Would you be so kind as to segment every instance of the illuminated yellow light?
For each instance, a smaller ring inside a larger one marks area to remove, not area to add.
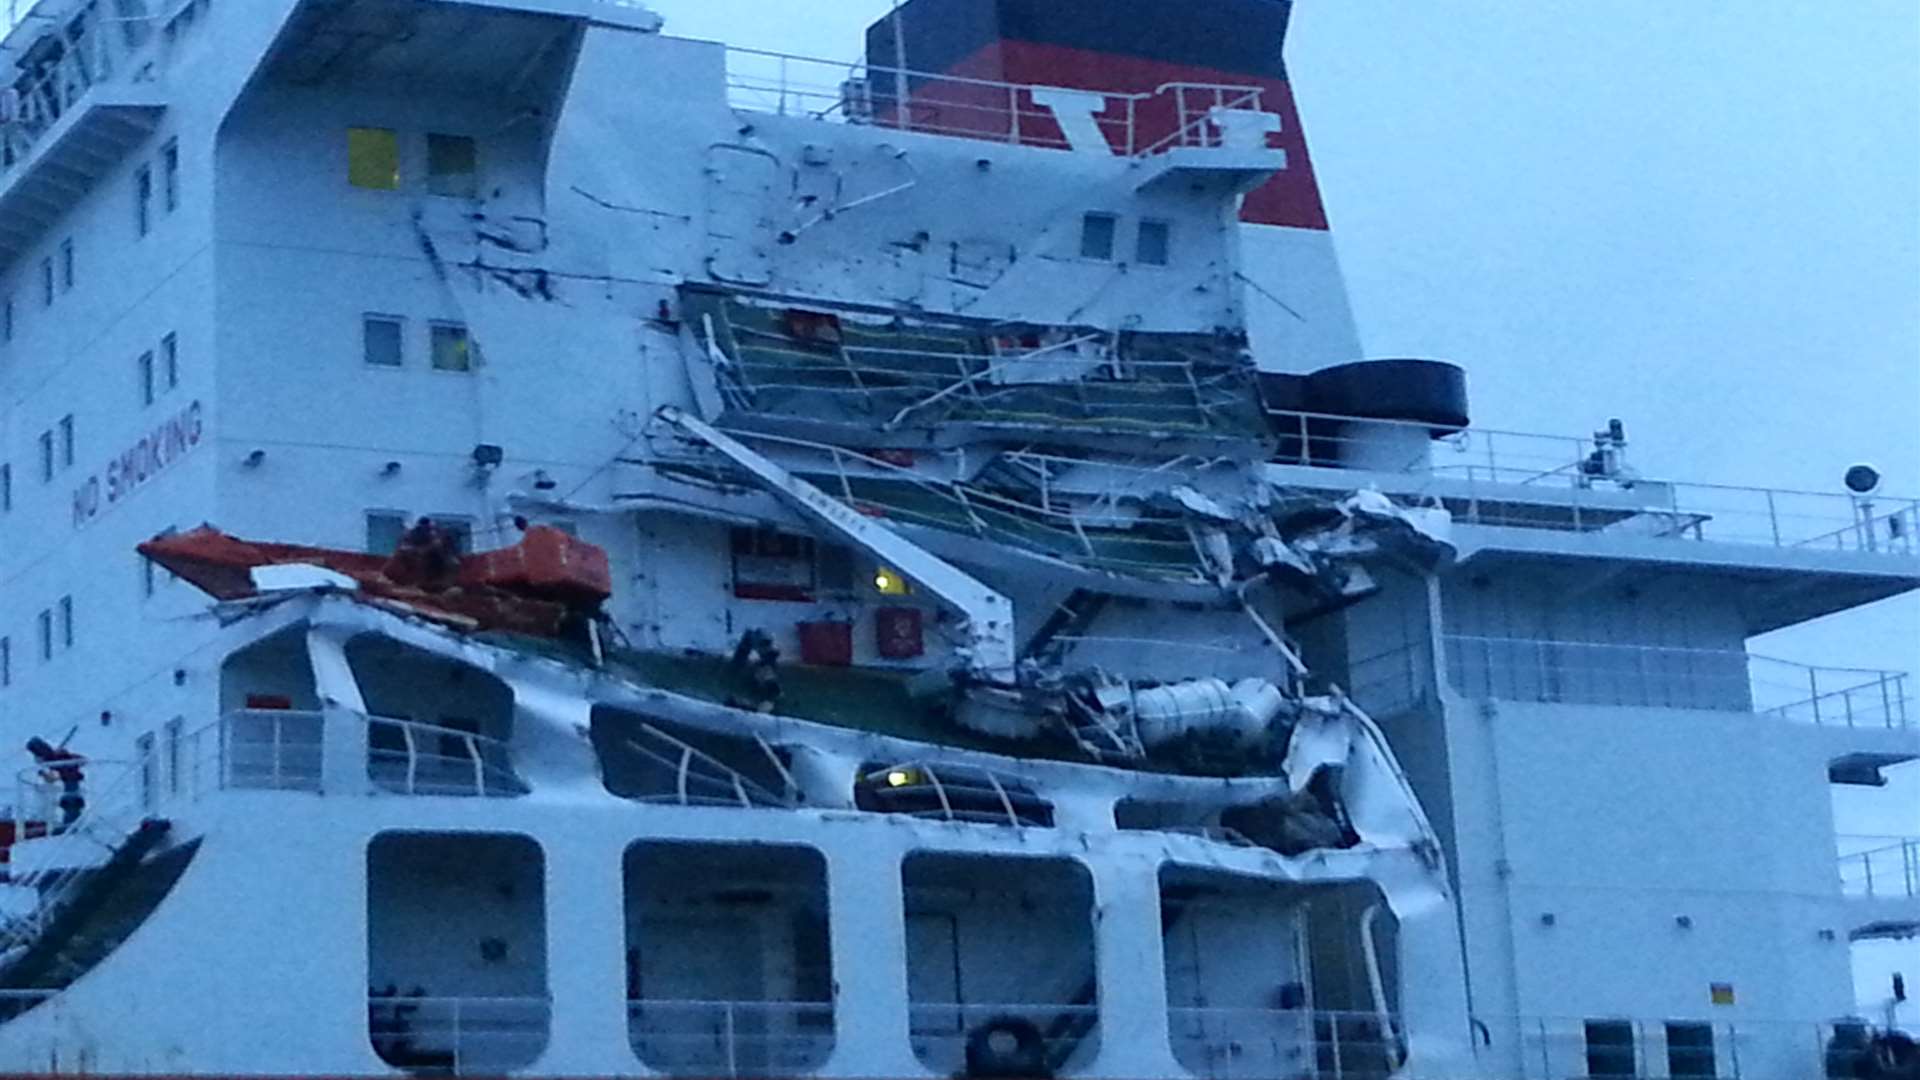
[[[900,787],[909,785],[913,778],[911,773],[905,770],[893,770],[888,773],[886,779],[889,786]]]
[[[880,594],[898,596],[910,594],[910,584],[898,572],[882,567],[876,570],[873,580],[875,588]]]

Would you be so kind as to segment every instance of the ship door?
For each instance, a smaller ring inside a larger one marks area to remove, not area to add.
[[[775,228],[773,214],[776,184],[780,171],[778,160],[764,151],[744,146],[716,145],[708,149],[706,219],[709,273],[717,280],[742,285],[768,285],[772,279],[771,245]]]

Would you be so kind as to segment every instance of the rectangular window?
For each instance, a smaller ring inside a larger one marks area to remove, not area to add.
[[[1633,1027],[1630,1021],[1588,1020],[1584,1026],[1588,1077],[1632,1077],[1637,1075]]]
[[[430,194],[474,199],[479,193],[476,141],[470,137],[429,133],[427,137],[428,163],[428,188]]]
[[[72,597],[68,595],[61,598],[58,605],[59,613],[60,642],[63,649],[69,649],[73,646],[75,638],[74,615],[74,605]]]
[[[400,186],[400,153],[397,133],[389,129],[354,127],[348,129],[348,175],[351,186],[374,190],[398,190]]]
[[[54,266],[53,259],[49,256],[42,259],[40,265],[40,273],[42,289],[43,307],[50,307],[53,303],[56,295]]]
[[[10,512],[13,507],[13,498],[11,472],[10,464],[0,464],[0,512]]]
[[[1670,1022],[1665,1025],[1668,1060],[1668,1076],[1677,1080],[1710,1080],[1718,1076],[1714,1042],[1713,1025],[1704,1023]]]
[[[388,367],[402,367],[404,359],[404,321],[397,317],[374,315],[366,315],[363,320],[363,354],[365,362],[370,365]]]
[[[473,541],[473,523],[471,519],[455,515],[436,515],[429,518],[439,530],[448,537],[455,552],[462,555],[469,554],[474,550]]]
[[[149,732],[140,736],[136,741],[135,751],[139,774],[139,797],[142,808],[149,811],[156,807],[159,786],[157,775],[159,764],[153,733]]]
[[[183,763],[184,717],[174,717],[165,726],[165,748],[167,787],[169,794],[178,795],[183,789]]]
[[[39,437],[40,472],[43,482],[49,482],[53,479],[55,460],[53,435],[51,431],[44,431]]]
[[[1145,220],[1140,223],[1136,259],[1140,265],[1167,266],[1170,258],[1170,224],[1162,221]]]
[[[12,674],[11,642],[9,637],[0,636],[0,687],[11,686]]]
[[[1110,262],[1114,256],[1118,218],[1112,214],[1098,213],[1089,213],[1084,216],[1081,243],[1081,257]]]
[[[371,511],[366,514],[367,553],[378,555],[392,555],[398,548],[401,539],[407,529],[407,517],[404,513],[388,511]]]
[[[63,467],[72,467],[76,462],[75,427],[74,417],[70,414],[61,419],[60,424],[61,458]]]
[[[70,291],[74,287],[76,278],[76,262],[74,241],[70,238],[61,241],[61,279],[63,292]]]
[[[11,343],[15,335],[15,307],[13,298],[10,294],[0,305],[0,339]]]
[[[134,179],[136,210],[136,228],[137,236],[144,237],[150,232],[151,226],[153,194],[153,177],[151,167],[143,165],[136,173]]]
[[[51,661],[53,654],[54,639],[53,626],[53,617],[50,609],[44,609],[37,615],[37,624],[39,651],[41,661]]]
[[[170,213],[178,208],[179,200],[180,155],[178,140],[170,140],[162,150],[162,180],[163,204],[166,211]]]
[[[463,325],[450,323],[437,323],[432,325],[430,335],[432,367],[436,370],[458,372],[471,372],[473,365],[473,349],[467,328]]]
[[[812,601],[817,584],[814,540],[809,538],[766,529],[734,528],[730,533],[734,595],[742,599],[789,601]]]
[[[180,380],[179,355],[177,335],[169,332],[161,341],[161,370],[164,374],[166,388],[170,390],[178,387]]]
[[[151,405],[155,402],[154,354],[149,351],[140,355],[137,360],[137,377],[143,405]]]

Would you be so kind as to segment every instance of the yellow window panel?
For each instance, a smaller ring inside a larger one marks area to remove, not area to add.
[[[349,181],[355,187],[378,190],[397,190],[400,185],[400,153],[397,133],[388,129],[354,127],[348,130]]]

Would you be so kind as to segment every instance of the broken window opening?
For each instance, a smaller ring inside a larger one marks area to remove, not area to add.
[[[348,128],[348,176],[351,186],[372,190],[398,190],[400,186],[400,155],[398,134],[391,129],[358,127]]]
[[[477,198],[479,193],[479,184],[476,140],[472,137],[429,133],[427,137],[428,163],[428,190],[431,195],[465,198]]]

